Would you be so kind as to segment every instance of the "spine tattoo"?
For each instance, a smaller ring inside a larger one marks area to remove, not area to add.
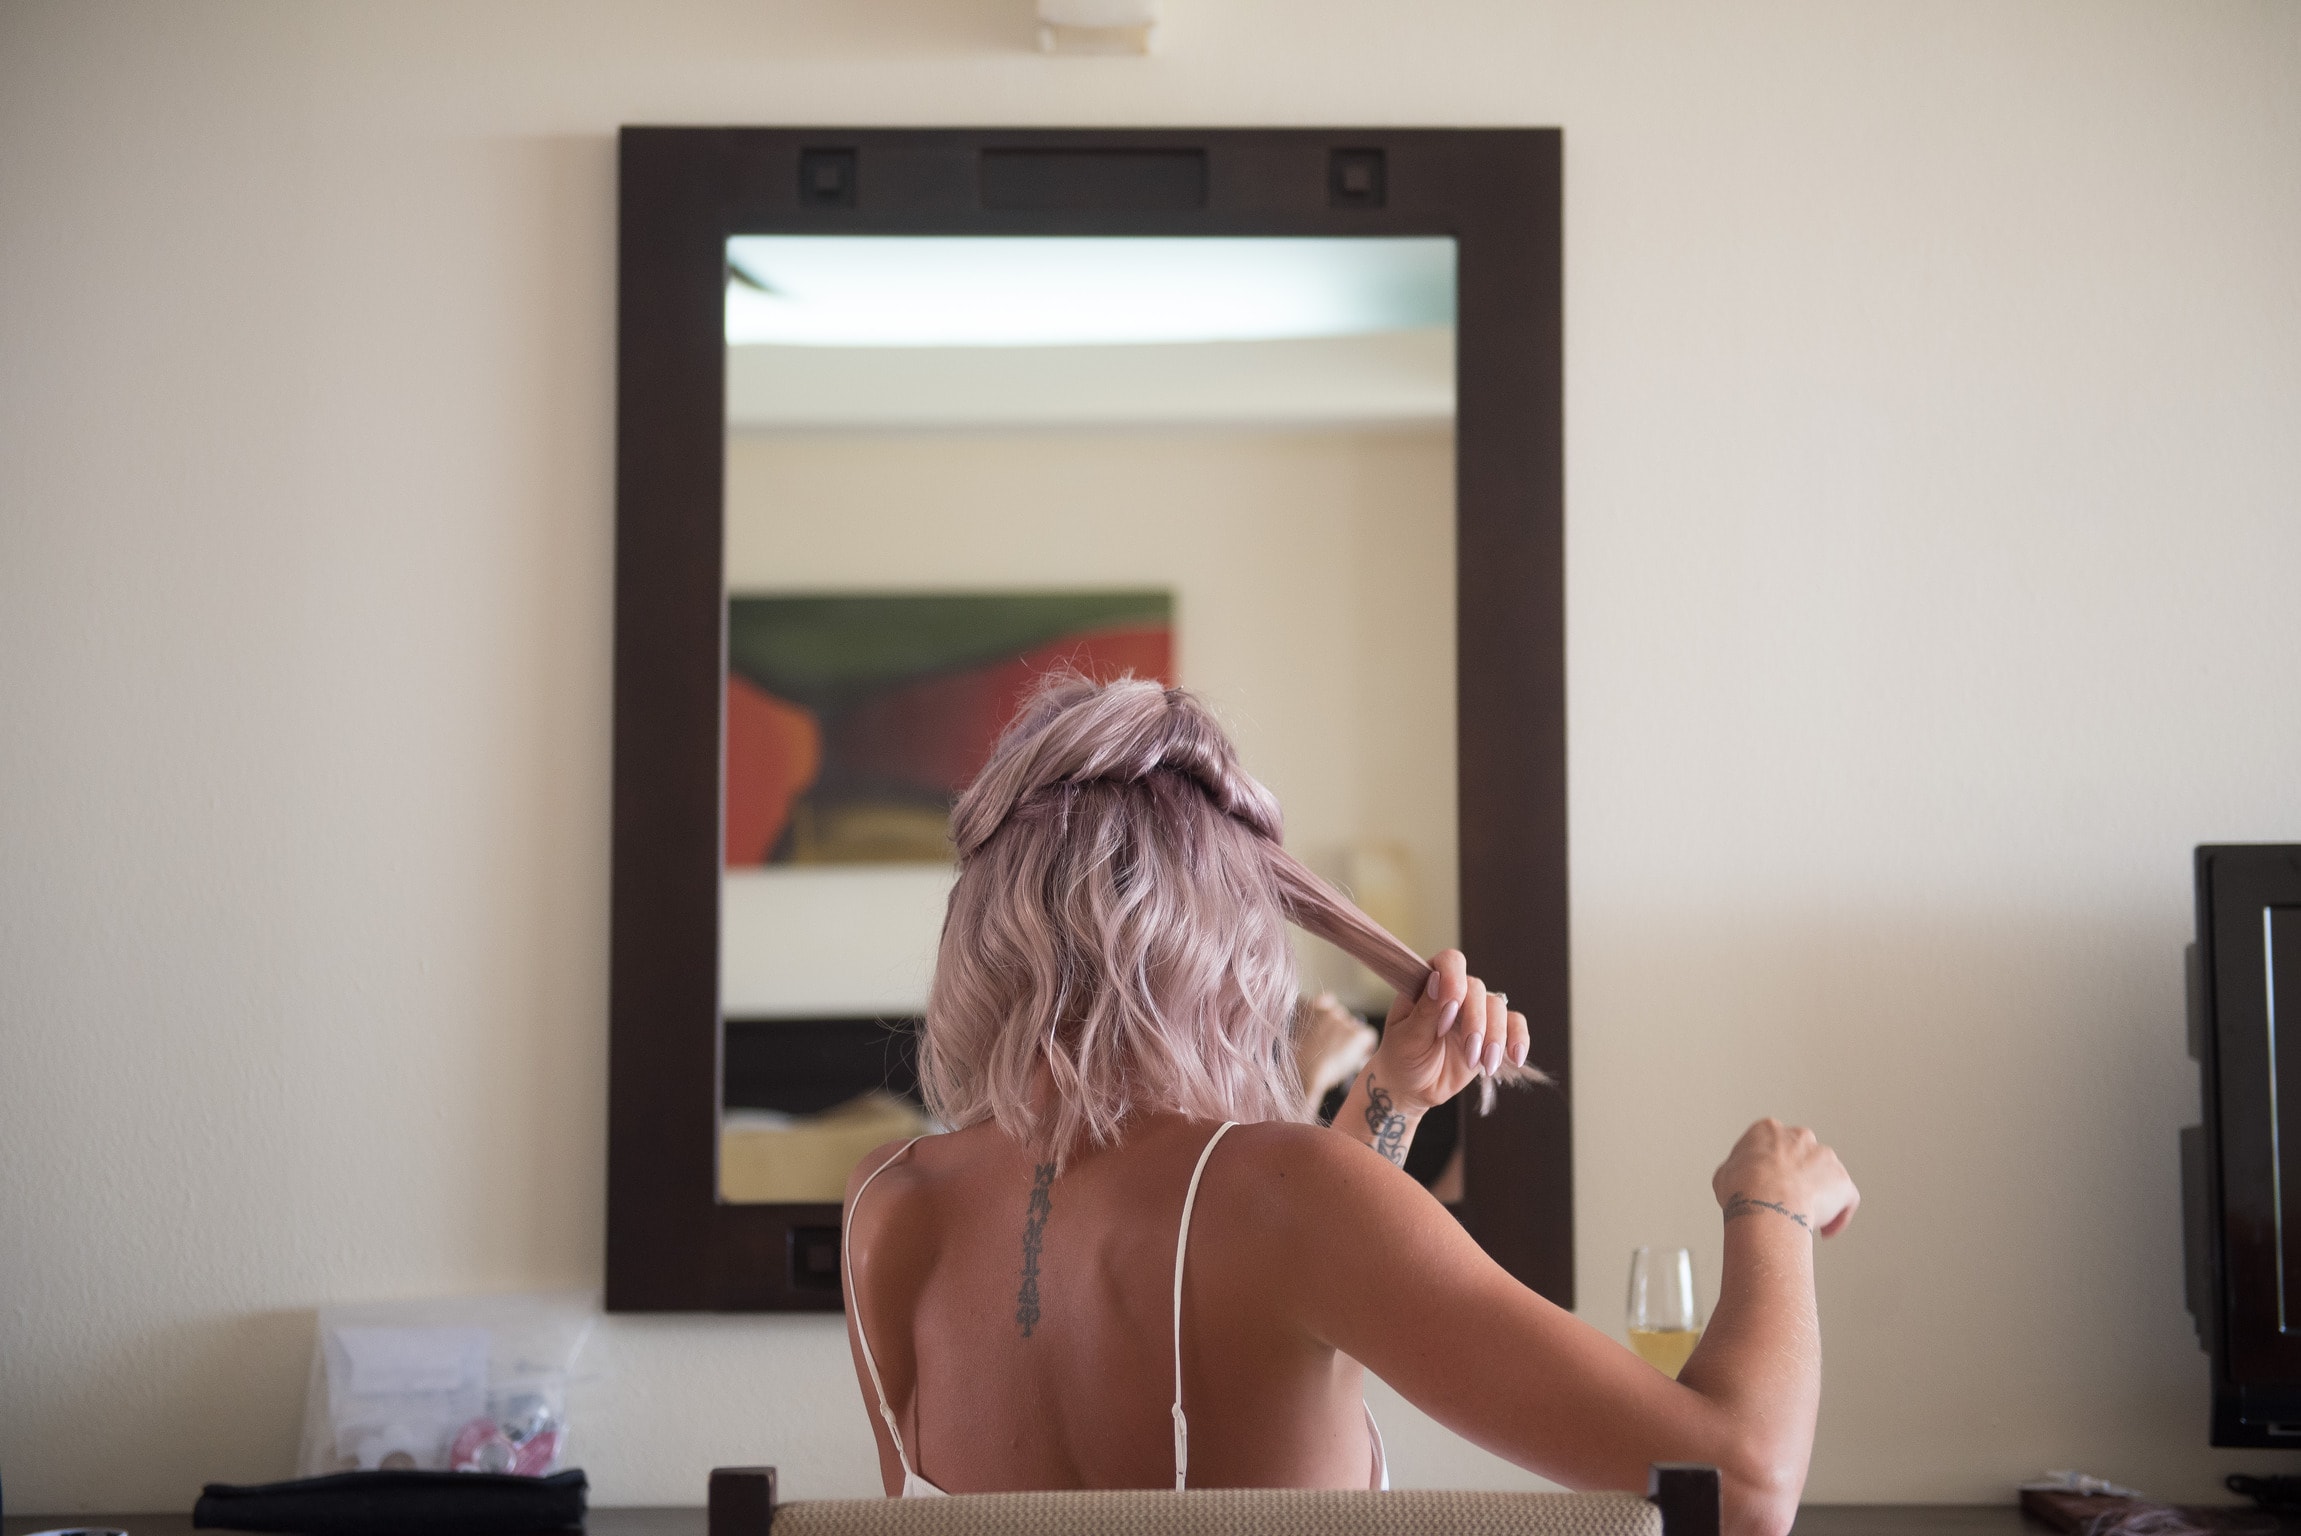
[[[1737,1192],[1729,1197],[1723,1209],[1723,1220],[1730,1221],[1758,1210],[1770,1211],[1787,1218],[1804,1229],[1811,1230],[1806,1214],[1791,1211],[1783,1203],[1749,1198]]]
[[[1364,1119],[1374,1138],[1373,1149],[1397,1166],[1403,1166],[1409,1118],[1405,1113],[1396,1109],[1392,1098],[1369,1073],[1367,1077],[1368,1101]]]
[[[1051,1211],[1051,1188],[1057,1166],[1050,1162],[1037,1165],[1026,1211],[1026,1221],[1022,1241],[1022,1270],[1015,1317],[1023,1337],[1030,1338],[1041,1317],[1039,1290],[1040,1259],[1045,1225]]]

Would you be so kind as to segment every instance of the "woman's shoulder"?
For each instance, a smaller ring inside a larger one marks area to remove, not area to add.
[[[1266,1207],[1278,1219],[1312,1207],[1330,1217],[1337,1207],[1383,1206],[1429,1197],[1419,1184],[1363,1143],[1317,1124],[1270,1121],[1238,1124],[1230,1131],[1210,1162],[1208,1178],[1216,1177],[1216,1165],[1222,1165],[1224,1187],[1249,1205]]]
[[[877,1251],[883,1259],[914,1265],[941,1239],[947,1220],[967,1207],[974,1171],[967,1144],[978,1138],[968,1131],[885,1142],[860,1159],[848,1177],[844,1200],[846,1228],[860,1269],[865,1254]]]
[[[1226,1134],[1223,1149],[1236,1148],[1241,1155],[1278,1166],[1343,1170],[1348,1173],[1395,1168],[1365,1144],[1322,1124],[1274,1120],[1257,1122],[1239,1122]]]
[[[1220,1255],[1218,1271],[1247,1286],[1281,1314],[1313,1323],[1322,1338],[1335,1317],[1360,1307],[1369,1278],[1366,1249],[1373,1234],[1383,1235],[1379,1246],[1416,1253],[1424,1266],[1462,1258],[1468,1239],[1454,1217],[1402,1169],[1347,1135],[1308,1123],[1261,1122],[1234,1127],[1209,1159],[1197,1212],[1222,1237],[1207,1252]]]
[[[866,1184],[870,1185],[869,1204],[903,1204],[932,1178],[940,1143],[950,1139],[946,1136],[928,1135],[922,1137],[885,1142],[865,1155],[853,1168],[847,1183],[844,1201],[851,1209]]]
[[[856,1164],[849,1177],[845,1197],[850,1203],[865,1183],[873,1182],[884,1170],[887,1182],[897,1179],[898,1174],[889,1166],[908,1149],[913,1148],[913,1141],[908,1139],[888,1141],[871,1150]]]
[[[851,1206],[866,1183],[871,1187],[867,1203],[876,1206],[883,1200],[895,1205],[940,1186],[964,1185],[971,1174],[982,1173],[987,1158],[995,1159],[1000,1152],[1001,1133],[989,1123],[883,1143],[860,1159],[849,1176],[844,1200]]]

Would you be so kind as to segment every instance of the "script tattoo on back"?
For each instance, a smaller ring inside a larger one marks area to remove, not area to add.
[[[1030,1338],[1041,1317],[1039,1290],[1040,1258],[1046,1221],[1051,1213],[1051,1186],[1056,1173],[1056,1165],[1050,1162],[1037,1165],[1034,1171],[1034,1180],[1028,1199],[1022,1245],[1021,1280],[1015,1317],[1023,1337]]]
[[[1404,1166],[1408,1115],[1396,1109],[1392,1097],[1375,1080],[1370,1073],[1367,1078],[1368,1098],[1365,1120],[1374,1138],[1373,1149],[1397,1166]]]
[[[1730,1221],[1759,1210],[1770,1211],[1788,1218],[1804,1229],[1811,1230],[1806,1214],[1790,1211],[1784,1203],[1750,1198],[1736,1192],[1728,1198],[1723,1211],[1723,1220]]]

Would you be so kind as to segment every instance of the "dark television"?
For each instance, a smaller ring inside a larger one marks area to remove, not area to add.
[[[2218,1446],[2301,1446],[2301,845],[2207,845],[2195,850],[2196,939],[2188,954],[2188,1046],[2200,1069],[2203,1124],[2181,1132],[2187,1260],[2186,1293],[2202,1346],[2211,1355],[2211,1444]]]

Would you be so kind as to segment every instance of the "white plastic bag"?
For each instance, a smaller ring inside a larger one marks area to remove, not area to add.
[[[332,1306],[319,1311],[298,1475],[310,1476],[355,1469],[473,1470],[543,1476],[558,1469],[567,1453],[567,1389],[570,1373],[597,1314],[589,1294],[461,1298]]]

